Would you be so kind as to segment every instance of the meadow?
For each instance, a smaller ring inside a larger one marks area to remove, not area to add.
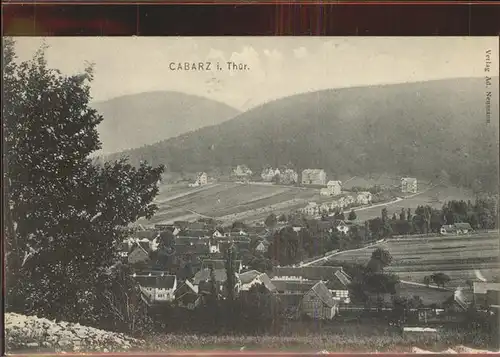
[[[185,183],[166,184],[160,185],[160,191],[154,202],[160,207],[155,216],[149,221],[141,221],[142,224],[171,223],[176,220],[194,220],[201,217],[212,217],[229,224],[237,220],[241,220],[250,223],[263,221],[271,213],[279,214],[286,213],[302,208],[309,202],[315,202],[319,203],[331,201],[332,198],[319,196],[319,188],[301,187],[254,183],[245,184],[233,182],[222,182],[212,183],[202,187],[191,188]],[[420,205],[429,205],[435,208],[441,208],[445,201],[454,200],[468,200],[473,198],[469,191],[453,187],[433,187],[429,182],[419,181],[419,191],[417,195],[400,194],[401,201],[373,205],[375,207],[365,207],[355,210],[359,220],[365,220],[380,216],[382,208],[386,207],[390,216],[394,213],[399,214],[402,208],[414,210]],[[356,177],[346,178],[343,187],[348,190],[355,186],[362,187],[370,187],[377,185],[397,187],[399,179],[394,176],[381,175],[370,178]]]
[[[158,206],[159,210],[149,223],[166,223],[181,219],[194,219],[201,216],[206,216],[229,222],[236,220],[250,221],[255,220],[262,220],[272,212],[276,214],[289,211],[304,206],[310,200],[319,201],[319,190],[310,188],[303,188],[290,186],[255,184],[243,184],[232,182],[221,182],[198,188],[189,188],[186,184],[180,185],[166,185],[160,188],[160,192],[155,201]]]
[[[465,286],[468,279],[476,280],[476,269],[487,279],[493,279],[500,274],[500,267],[498,259],[499,253],[499,241],[498,232],[491,232],[459,236],[418,237],[410,238],[390,239],[384,242],[367,248],[337,253],[329,258],[329,263],[338,263],[347,262],[363,264],[367,263],[373,250],[379,247],[387,250],[391,253],[393,260],[390,266],[385,270],[397,274],[401,280],[422,283],[425,276],[438,272],[446,273],[452,279],[448,286],[452,287]]]
[[[307,323],[297,321],[290,324],[277,334],[247,335],[233,335],[229,334],[211,335],[187,334],[163,334],[153,335],[148,337],[144,351],[165,353],[179,351],[188,351],[211,352],[220,351],[237,353],[241,351],[248,352],[287,352],[316,353],[323,350],[331,352],[403,352],[411,352],[413,347],[436,351],[441,351],[467,342],[468,346],[479,348],[486,347],[480,336],[476,336],[474,342],[464,333],[449,328],[441,329],[435,336],[404,336],[399,330],[379,321],[366,321],[350,323],[336,321],[326,322],[316,321]]]

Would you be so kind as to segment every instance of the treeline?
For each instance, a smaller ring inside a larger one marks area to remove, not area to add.
[[[374,218],[368,221],[371,235],[375,239],[385,238],[395,235],[438,233],[443,225],[451,225],[455,223],[469,223],[473,229],[496,229],[498,226],[498,197],[482,197],[476,199],[474,203],[471,201],[458,201],[454,200],[446,202],[441,209],[435,209],[428,205],[424,206],[418,206],[413,213],[410,208],[406,209],[402,208],[399,214],[395,213],[389,219],[386,209],[382,209],[381,217]]]

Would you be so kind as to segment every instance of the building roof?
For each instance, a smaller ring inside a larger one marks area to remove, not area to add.
[[[319,174],[324,172],[324,170],[322,169],[306,169],[302,171],[303,175],[304,173],[307,174]]]
[[[282,293],[285,292],[298,292],[304,294],[312,288],[318,281],[311,281],[289,280],[280,280],[272,279],[271,282],[275,286],[277,291]]]
[[[211,270],[207,268],[204,268],[196,273],[193,279],[193,284],[196,285],[203,281],[210,281],[211,279]],[[214,269],[215,280],[218,282],[225,282],[227,279],[226,269]]]
[[[457,229],[465,229],[472,230],[472,228],[470,224],[468,223],[455,223],[454,226]]]
[[[221,259],[204,259],[202,263],[202,269],[213,267],[213,269],[225,269],[225,260]],[[235,260],[235,265],[238,266],[242,264],[242,260]]]
[[[143,275],[134,277],[134,279],[138,282],[141,287],[148,287],[155,288],[170,289],[174,288],[176,280],[176,275],[152,276],[141,276]]]
[[[486,294],[488,290],[500,291],[500,283],[484,282],[473,282],[473,288],[474,294]]]
[[[330,266],[303,266],[301,267],[273,267],[273,276],[280,277],[300,277],[311,280],[329,280],[335,278],[335,274],[338,270],[342,270],[342,267]]]
[[[311,290],[323,303],[329,307],[333,307],[337,305],[336,301],[334,299],[332,294],[325,285],[324,283],[320,282],[318,282],[313,286]]]
[[[205,244],[209,241],[208,240],[200,238],[201,237],[189,237],[184,236],[180,237],[176,237],[175,239],[175,243],[178,244],[192,244],[190,243],[197,244]]]
[[[335,272],[334,277],[325,282],[326,285],[329,290],[348,290],[348,287],[351,282],[351,280],[343,271],[339,270],[339,271]]]
[[[187,229],[180,232],[179,236],[182,237],[190,237],[194,238],[194,237],[198,238],[203,237],[210,237],[211,235],[209,230],[203,229]]]
[[[203,222],[189,222],[187,225],[187,229],[190,230],[203,230],[206,228],[206,224]]]
[[[242,284],[246,284],[250,283],[256,279],[261,273],[255,270],[252,270],[239,274],[239,277]]]
[[[258,278],[267,289],[272,292],[276,292],[277,290],[276,286],[274,285],[269,277],[266,273],[263,273],[259,275]]]
[[[205,244],[175,244],[174,249],[175,249],[175,253],[176,255],[183,254],[208,254],[210,250],[208,244],[203,243]]]
[[[328,180],[327,186],[334,185],[341,185],[341,181],[335,180],[330,180],[329,182]]]

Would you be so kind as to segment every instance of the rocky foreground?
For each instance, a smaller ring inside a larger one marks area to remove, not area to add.
[[[28,316],[12,313],[5,313],[5,330],[6,348],[8,352],[16,351],[65,352],[81,351],[102,352],[110,352],[127,351],[140,345],[142,341],[127,336],[119,333],[115,333],[73,323],[52,321],[45,318],[39,318],[35,316]]]

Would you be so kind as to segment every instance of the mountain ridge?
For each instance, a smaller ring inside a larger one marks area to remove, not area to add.
[[[134,165],[143,160],[156,164],[165,164],[170,171],[179,172],[206,171],[212,169],[226,170],[238,164],[246,163],[252,169],[259,170],[266,165],[274,166],[291,162],[298,169],[310,167],[322,167],[335,174],[365,174],[384,171],[432,178],[444,171],[459,183],[470,187],[475,180],[491,181],[493,168],[498,166],[498,95],[493,94],[491,124],[486,124],[485,85],[483,78],[460,78],[408,83],[332,89],[303,93],[271,101],[251,109],[222,124],[206,127],[135,150],[124,152],[110,159],[127,154]],[[498,94],[498,79],[490,90]]]
[[[91,104],[104,118],[103,122],[97,127],[102,144],[101,154],[108,154],[141,147],[145,145],[167,139],[203,127],[218,124],[234,117],[241,112],[226,104],[201,96],[172,91],[152,91],[120,96],[103,101],[96,102]]]

